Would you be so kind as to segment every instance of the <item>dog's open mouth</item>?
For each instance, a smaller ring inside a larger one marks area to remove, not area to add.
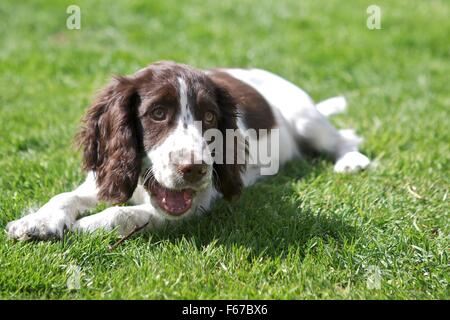
[[[194,194],[194,190],[190,189],[184,189],[178,190],[165,188],[155,181],[149,186],[149,190],[156,200],[160,208],[166,211],[169,215],[179,216],[183,214],[191,208]]]

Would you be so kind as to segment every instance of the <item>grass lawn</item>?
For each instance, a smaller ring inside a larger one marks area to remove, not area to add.
[[[63,242],[13,243],[0,231],[0,298],[136,298],[169,299],[174,298],[375,299],[450,299],[449,230],[450,55],[450,4],[447,0],[413,1],[327,1],[260,1],[91,1],[24,1],[2,0],[0,6],[0,226],[4,230],[6,223],[43,204],[53,195],[73,188],[81,182],[80,154],[73,146],[73,138],[85,109],[96,91],[104,85],[112,74],[129,74],[155,60],[170,59],[204,68],[216,66],[255,66],[273,71],[300,85],[317,100],[341,94],[349,99],[349,111],[332,119],[339,128],[354,127],[365,139],[361,150],[376,161],[373,169],[358,175],[335,175],[330,162],[323,158],[292,162],[278,176],[269,178],[246,190],[240,201],[234,204],[219,202],[213,211],[204,217],[150,234],[130,239],[111,252],[107,248],[118,239],[114,233],[87,235],[68,234]],[[374,3],[382,7],[381,30],[368,30],[366,8]],[[66,9],[72,3],[81,7],[81,30],[67,30]],[[79,276],[80,288],[72,291],[66,284]]]

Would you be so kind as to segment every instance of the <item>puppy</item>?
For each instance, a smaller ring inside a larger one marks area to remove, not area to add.
[[[316,105],[308,95],[294,84],[270,72],[258,69],[214,69],[203,71],[178,63],[164,61],[154,63],[130,76],[116,77],[101,92],[86,114],[78,138],[83,154],[84,167],[88,173],[85,181],[75,190],[57,195],[37,211],[7,224],[8,237],[19,240],[61,238],[65,229],[88,232],[101,228],[108,230],[117,229],[121,235],[143,226],[149,229],[160,227],[168,220],[179,220],[210,209],[215,199],[222,197],[227,200],[238,198],[244,187],[251,185],[263,176],[275,174],[284,163],[300,157],[305,149],[326,154],[335,160],[335,172],[353,172],[366,168],[370,163],[369,159],[358,151],[359,138],[350,130],[336,130],[325,117],[344,110],[347,102],[342,98],[332,98]],[[112,206],[99,213],[81,218],[82,213],[95,207],[101,200],[114,205],[128,202],[131,206]]]

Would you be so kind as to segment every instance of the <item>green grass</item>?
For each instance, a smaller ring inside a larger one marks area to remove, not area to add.
[[[96,91],[104,85],[112,74],[129,74],[155,60],[171,59],[203,68],[218,66],[257,66],[280,74],[303,87],[317,100],[340,94],[348,97],[350,109],[332,120],[340,128],[354,127],[364,138],[363,151],[375,160],[376,166],[370,171],[355,175],[337,175],[332,172],[332,164],[321,158],[290,163],[280,174],[246,190],[240,201],[231,205],[221,201],[208,216],[144,236],[133,237],[110,253],[107,246],[118,239],[114,233],[87,235],[70,234],[63,242],[18,243],[8,240],[4,232],[0,232],[0,298],[160,298],[391,299],[449,299],[450,268],[449,263],[449,143],[450,5],[448,1],[327,1],[175,1],[2,1],[0,9],[0,229],[29,209],[43,204],[53,195],[71,189],[81,182],[80,156],[72,144],[81,117]],[[66,30],[66,7],[74,2],[82,8],[82,30]],[[382,30],[366,29],[366,7],[374,2],[382,8]],[[80,267],[80,290],[69,290],[66,284],[72,266]],[[374,269],[381,274],[380,288],[372,289],[366,284]],[[422,199],[412,196],[407,187],[415,189]]]

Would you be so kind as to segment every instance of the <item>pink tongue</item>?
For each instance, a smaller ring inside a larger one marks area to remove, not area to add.
[[[160,186],[158,186],[155,191],[156,191],[156,198],[160,207],[167,211],[169,214],[176,215],[180,215],[187,211],[191,207],[192,201],[192,190],[186,189],[178,191],[172,190],[167,189]]]

